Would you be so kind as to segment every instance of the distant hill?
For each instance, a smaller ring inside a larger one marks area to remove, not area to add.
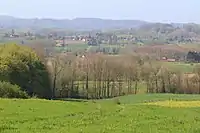
[[[84,29],[82,30],[89,29],[120,29],[131,28],[135,28],[139,27],[148,23],[148,22],[137,20],[114,20],[108,19],[90,18],[78,18],[70,20],[68,19],[64,19],[60,20],[56,19],[27,19],[17,18],[9,16],[0,16],[0,27],[7,28],[37,28],[55,28],[74,29]]]
[[[78,18],[70,20],[68,19],[52,19],[48,18],[40,19],[34,18],[36,19],[29,19],[17,18],[9,16],[0,16],[0,35],[4,37],[7,32],[7,34],[12,31],[11,29],[17,30],[18,34],[29,31],[33,32],[36,36],[43,37],[50,34],[53,34],[57,36],[71,36],[76,35],[78,30],[78,34],[84,35],[88,35],[97,36],[96,32],[101,32],[106,33],[101,37],[109,38],[113,33],[117,36],[121,38],[121,40],[127,40],[141,44],[170,44],[193,43],[200,44],[200,25],[193,23],[152,23],[144,21],[136,20],[114,20],[110,19],[90,18]]]

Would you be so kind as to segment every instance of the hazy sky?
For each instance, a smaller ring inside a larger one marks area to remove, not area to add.
[[[70,19],[78,17],[91,18],[95,17],[95,18],[118,19],[136,19],[149,21],[166,22],[195,22],[200,23],[200,0],[2,0],[0,4],[0,15],[8,15],[18,17],[33,18],[37,17],[42,18],[40,17],[51,18],[68,18]]]

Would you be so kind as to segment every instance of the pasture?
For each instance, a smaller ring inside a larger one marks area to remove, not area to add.
[[[193,64],[190,64],[182,62],[170,62],[158,61],[160,62],[156,62],[156,64],[166,67],[172,71],[177,72],[175,71],[180,71],[185,73],[189,73],[193,72],[194,68],[198,65],[197,63]]]
[[[200,95],[186,95],[164,94],[140,94],[138,95],[131,95],[107,100],[85,101],[81,100],[69,101],[53,101],[34,99],[25,100],[9,99],[0,99],[0,132],[3,133],[41,133],[45,132],[46,133],[94,133],[92,132],[101,133],[151,133],[149,132],[158,133],[195,133],[200,132],[200,126],[199,128],[200,120],[199,105]],[[165,101],[158,104],[162,104],[169,100],[173,105],[173,101],[179,104],[187,102],[195,106],[177,107],[172,107],[155,105],[150,103],[161,101]]]
[[[88,46],[87,44],[68,44],[68,46],[62,47],[55,47],[55,49],[59,52],[65,52],[63,51],[68,52],[83,52],[87,50]]]
[[[198,44],[181,44],[177,45],[180,46],[180,47],[188,50],[199,51],[200,49],[200,45]]]

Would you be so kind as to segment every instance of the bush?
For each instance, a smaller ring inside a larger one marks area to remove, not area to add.
[[[28,94],[25,92],[20,90],[22,89],[17,85],[14,85],[8,82],[2,81],[0,81],[0,97],[5,98],[21,98],[25,99],[28,98]]]
[[[51,92],[49,74],[47,69],[45,65],[41,60],[39,57],[31,48],[23,46],[12,44],[8,44],[0,46],[0,81],[4,81],[9,82],[12,84],[15,84],[22,88],[22,91],[25,91],[29,96],[36,95],[41,98],[47,98],[51,97]]]

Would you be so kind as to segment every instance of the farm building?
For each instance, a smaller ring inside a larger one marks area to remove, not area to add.
[[[167,60],[167,57],[162,57],[162,60]]]
[[[173,58],[162,57],[162,61],[173,62],[175,62],[177,60]]]
[[[175,62],[177,60],[173,59],[167,59],[168,62]]]
[[[64,47],[64,44],[62,43],[58,43],[57,42],[56,47]]]

